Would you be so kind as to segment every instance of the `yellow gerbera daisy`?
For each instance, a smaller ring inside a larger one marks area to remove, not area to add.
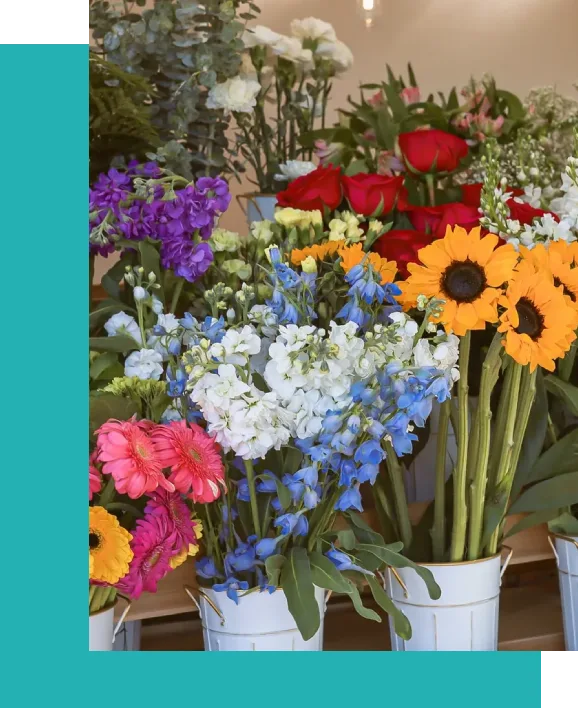
[[[89,552],[90,558],[89,567],[90,579],[114,585],[128,573],[133,554],[129,544],[132,539],[131,534],[120,526],[118,519],[100,506],[89,507]]]
[[[342,242],[338,241],[327,241],[327,242],[306,247],[302,249],[294,249],[291,253],[291,263],[294,265],[300,265],[309,255],[317,260],[323,260],[328,256],[332,256],[336,255]]]
[[[418,255],[422,265],[408,263],[409,277],[404,283],[399,284],[402,291],[400,301],[408,307],[415,306],[420,295],[446,301],[443,310],[436,322],[441,322],[447,331],[461,336],[472,330],[483,330],[488,322],[498,321],[497,302],[502,293],[501,286],[511,278],[518,256],[512,245],[497,246],[499,239],[494,233],[481,238],[479,226],[468,232],[460,226],[453,227],[448,226],[444,237],[419,250]]]
[[[532,372],[538,365],[552,372],[555,368],[554,360],[569,350],[571,342],[576,338],[573,329],[575,321],[575,310],[568,302],[561,288],[557,288],[546,276],[543,269],[539,269],[528,259],[524,259],[519,265],[517,270],[509,284],[505,295],[499,301],[507,310],[501,315],[498,330],[506,335],[503,341],[507,353],[517,362],[523,365],[529,364]]]
[[[346,273],[356,266],[363,262],[366,268],[369,263],[377,273],[381,273],[381,284],[389,283],[393,283],[397,272],[397,264],[379,256],[379,254],[372,252],[367,253],[363,251],[362,243],[358,243],[348,246],[341,245],[338,252],[341,259],[341,266]]]

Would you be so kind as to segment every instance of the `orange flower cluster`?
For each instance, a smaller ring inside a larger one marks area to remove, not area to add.
[[[376,253],[372,252],[367,253],[363,251],[362,244],[358,243],[350,246],[342,246],[338,252],[341,259],[341,265],[346,274],[354,267],[363,262],[366,266],[371,265],[376,272],[381,274],[381,284],[390,283],[394,282],[397,271],[397,265],[394,261],[390,261],[381,257]]]
[[[340,248],[341,242],[339,241],[327,241],[327,242],[306,247],[302,249],[294,249],[291,253],[291,263],[294,265],[300,265],[307,257],[311,256],[320,261],[329,256],[335,256]]]

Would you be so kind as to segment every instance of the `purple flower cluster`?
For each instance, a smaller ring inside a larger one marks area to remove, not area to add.
[[[221,178],[204,177],[180,190],[176,190],[174,199],[166,199],[165,190],[161,184],[156,186],[153,200],[134,198],[132,178],[138,176],[142,178],[156,179],[160,177],[160,170],[154,162],[141,165],[131,164],[125,173],[112,169],[106,175],[102,174],[90,191],[90,229],[92,233],[107,220],[99,239],[90,244],[91,253],[98,253],[105,256],[114,251],[114,237],[132,241],[141,241],[148,237],[161,242],[160,256],[163,268],[172,269],[176,275],[193,283],[204,274],[213,260],[212,250],[206,242],[210,237],[219,215],[228,208],[231,198],[227,183]]]

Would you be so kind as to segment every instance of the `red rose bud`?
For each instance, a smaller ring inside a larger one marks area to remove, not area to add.
[[[461,162],[468,154],[468,147],[466,141],[461,138],[447,132],[435,129],[425,129],[400,134],[398,138],[399,147],[404,161],[410,170],[419,173],[442,173],[452,172],[458,168]]]
[[[372,249],[382,257],[396,262],[399,272],[404,279],[409,275],[407,267],[408,263],[417,263],[419,250],[428,245],[434,240],[434,236],[423,232],[412,230],[391,230],[383,235],[373,244]]]
[[[480,214],[477,207],[471,206],[458,202],[454,202],[433,207],[413,207],[406,212],[409,219],[416,230],[430,233],[437,238],[444,238],[447,226],[460,226],[467,230],[471,230],[479,225]]]
[[[532,207],[529,203],[516,201],[514,198],[510,198],[506,203],[507,206],[510,212],[510,219],[519,221],[522,225],[527,224],[531,224],[535,218],[542,217],[550,213],[556,221],[559,222],[559,218],[555,213]]]
[[[340,204],[342,200],[341,172],[340,168],[330,165],[319,167],[315,170],[291,182],[286,190],[277,193],[277,205],[283,207],[291,207],[307,211],[319,210],[323,212],[325,206],[330,210],[335,210]]]
[[[357,214],[379,217],[392,211],[396,204],[401,208],[405,207],[407,192],[403,186],[404,176],[389,177],[373,174],[360,173],[350,177],[344,176],[342,180],[345,196],[349,202],[351,209]],[[379,213],[375,212],[380,207]]]
[[[461,186],[462,196],[461,202],[469,206],[480,207],[481,192],[483,187],[483,183],[476,183],[472,184],[466,184]],[[519,196],[524,194],[524,190],[514,188],[507,186],[504,191],[507,192],[512,192],[514,196]]]

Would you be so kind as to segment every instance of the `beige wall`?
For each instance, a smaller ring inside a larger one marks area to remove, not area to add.
[[[480,77],[485,71],[494,74],[500,86],[522,95],[535,86],[554,84],[564,93],[572,93],[572,83],[578,80],[578,0],[381,0],[382,13],[375,26],[367,31],[357,9],[355,0],[256,0],[262,9],[259,22],[279,32],[288,33],[291,19],[313,16],[332,22],[339,38],[351,47],[355,57],[354,68],[334,85],[332,108],[344,106],[348,94],[355,94],[358,83],[378,81],[385,76],[386,62],[399,74],[410,60],[424,92],[441,90],[446,91],[454,85],[461,87],[472,76]],[[222,226],[235,230],[243,230],[244,217],[234,199],[229,210],[222,219]],[[248,185],[231,182],[234,195],[248,190]]]

